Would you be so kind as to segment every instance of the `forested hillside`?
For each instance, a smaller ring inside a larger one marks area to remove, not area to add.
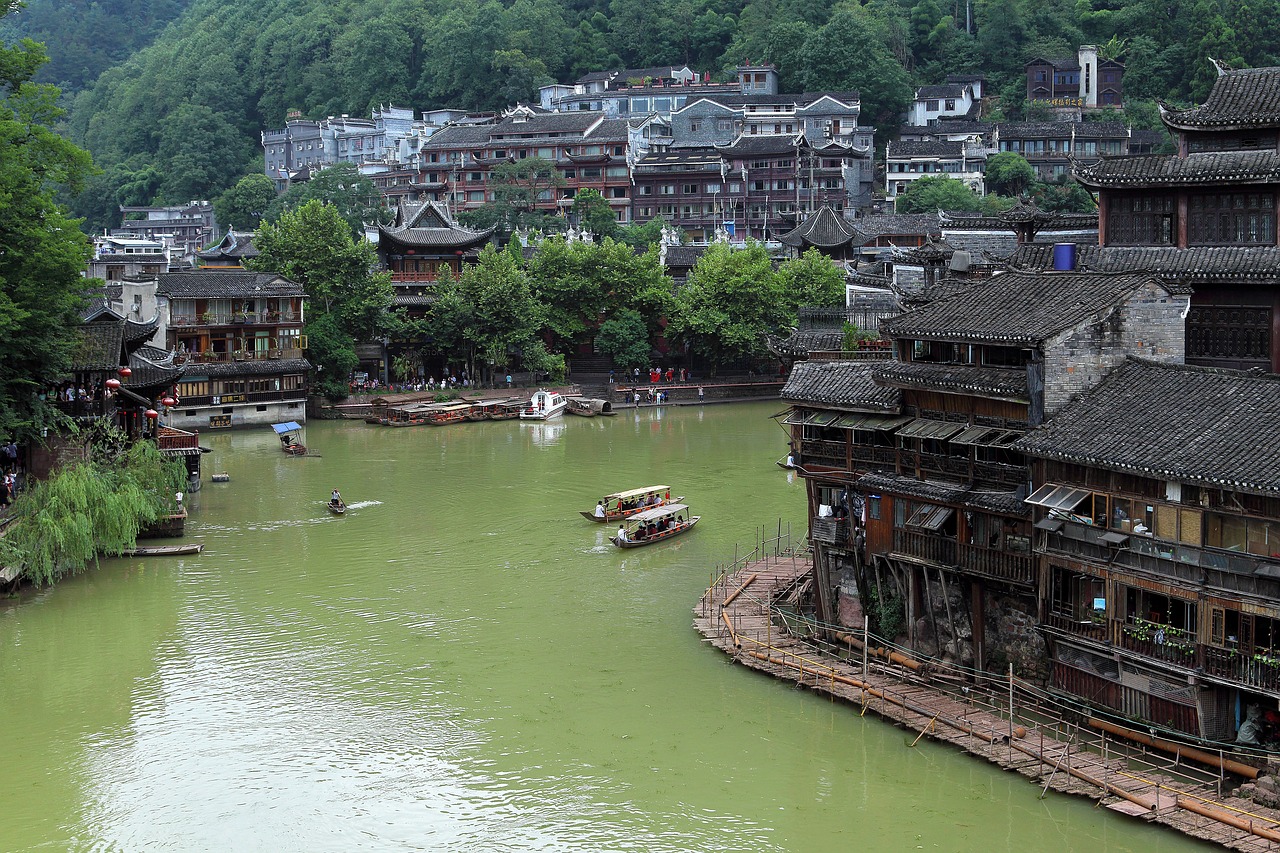
[[[914,85],[940,81],[947,72],[985,72],[1009,119],[1021,115],[1024,63],[1033,56],[1071,57],[1080,42],[1096,43],[1126,63],[1125,101],[1158,98],[1185,102],[1204,97],[1214,76],[1206,56],[1241,65],[1277,64],[1280,59],[1280,0],[869,0],[865,4],[812,0],[513,0],[193,0],[183,16],[148,46],[105,73],[71,101],[70,133],[106,170],[75,206],[90,227],[106,225],[118,203],[173,202],[213,197],[260,164],[259,130],[279,126],[291,108],[313,118],[340,113],[363,115],[380,102],[422,109],[438,106],[490,109],[535,97],[538,84],[610,67],[683,63],[715,74],[745,59],[774,61],[786,90],[860,89],[866,120],[891,133]],[[99,35],[69,26],[47,40],[55,64],[72,62],[61,54],[101,49]]]

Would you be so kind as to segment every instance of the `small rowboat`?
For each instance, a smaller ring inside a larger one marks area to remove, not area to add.
[[[568,397],[566,401],[566,409],[568,413],[584,417],[595,417],[596,415],[611,416],[615,415],[611,403],[605,400],[596,398]]]
[[[121,552],[121,556],[161,556],[184,555],[200,553],[203,549],[203,543],[188,543],[190,544],[159,546],[136,547],[132,549],[127,549]]]
[[[347,508],[345,502],[340,501],[336,503],[330,500],[326,505],[330,512],[336,515],[341,515],[345,513]]]
[[[229,473],[222,472],[212,473],[211,478],[212,482],[230,482],[230,477]]]
[[[618,548],[634,548],[665,541],[688,532],[700,520],[700,516],[691,516],[687,504],[673,503],[665,506],[640,512],[623,521],[621,531],[610,540]],[[651,526],[657,528],[665,523],[668,527],[651,533],[643,532]]]
[[[669,485],[655,485],[603,496],[602,501],[604,508],[604,516],[599,516],[593,511],[580,511],[583,517],[598,523],[607,523],[631,516],[642,511],[671,503],[683,502],[683,496],[671,497]],[[662,503],[652,503],[654,496]]]

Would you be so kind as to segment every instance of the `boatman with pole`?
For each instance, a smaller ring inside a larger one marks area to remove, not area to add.
[[[602,519],[606,518],[606,512],[603,500],[600,500],[594,510],[595,517]]]

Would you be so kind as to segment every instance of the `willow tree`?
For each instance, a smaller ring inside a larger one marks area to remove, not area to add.
[[[113,459],[93,459],[64,467],[49,480],[34,483],[17,498],[12,513],[14,520],[0,543],[0,564],[21,566],[22,575],[37,585],[52,584],[65,575],[78,573],[102,555],[117,555],[135,546],[139,531],[173,510],[173,497],[185,484],[185,469],[180,461],[164,457],[152,442],[139,442]]]

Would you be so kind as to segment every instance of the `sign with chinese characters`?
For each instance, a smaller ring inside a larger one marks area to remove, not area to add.
[[[209,429],[224,428],[230,428],[232,425],[232,415],[211,415],[209,418]]]

